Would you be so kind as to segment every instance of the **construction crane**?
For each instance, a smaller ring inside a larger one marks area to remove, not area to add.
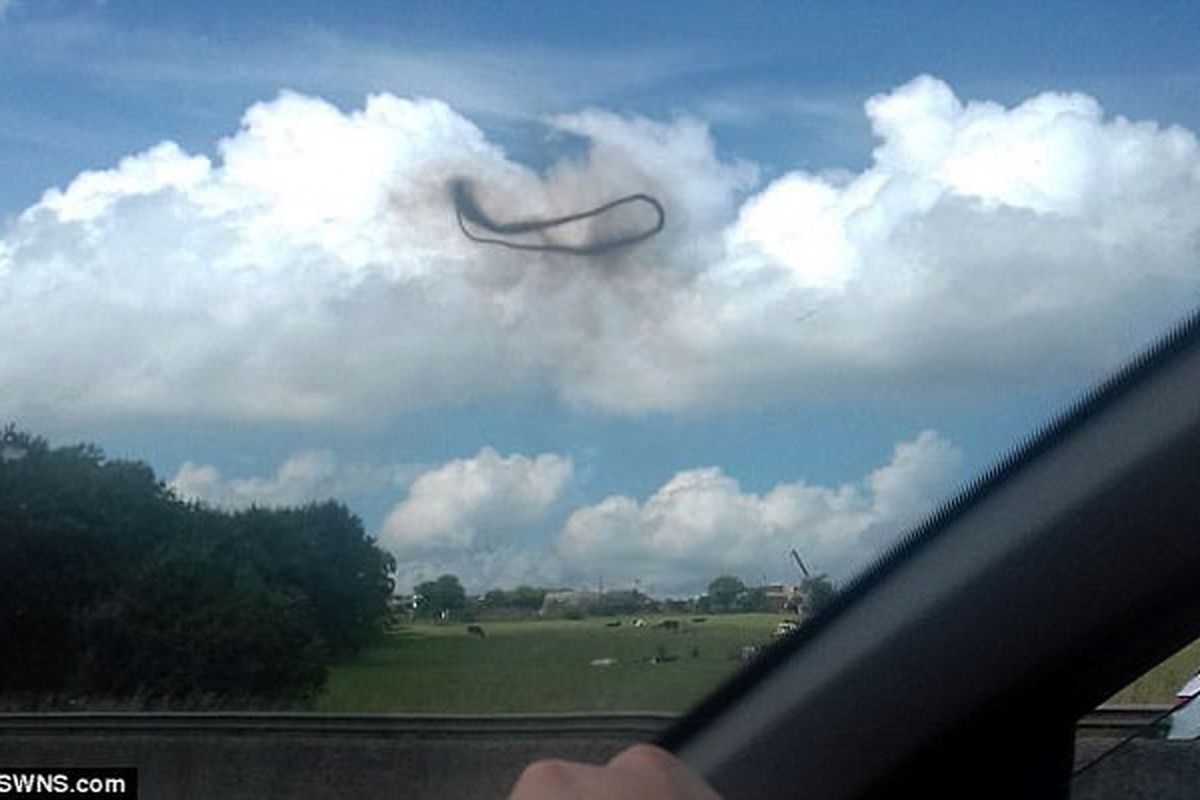
[[[794,547],[790,552],[792,557],[797,565],[804,579],[809,579],[811,576],[809,571],[806,567],[796,549]]]
[[[802,579],[799,587],[795,587],[789,592],[789,596],[782,608],[800,615],[802,602],[801,587],[811,578],[811,574],[797,551],[794,547],[789,553],[800,571]],[[793,632],[797,629],[799,620],[791,619],[786,619],[776,627],[775,636],[781,636]]]

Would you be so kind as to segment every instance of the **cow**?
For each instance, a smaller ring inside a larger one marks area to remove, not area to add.
[[[657,627],[669,632],[678,632],[680,628],[680,623],[676,620],[664,620],[655,627]]]
[[[668,654],[664,645],[660,643],[657,648],[656,655],[649,660],[650,663],[655,665],[665,663],[669,663],[678,660],[678,656]]]
[[[468,625],[466,630],[468,634],[477,636],[478,638],[482,639],[486,638],[484,630],[480,625]]]

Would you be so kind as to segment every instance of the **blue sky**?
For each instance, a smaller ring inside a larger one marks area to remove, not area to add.
[[[1200,13],[1191,2],[1144,3],[1135,8],[1120,2],[1036,3],[968,6],[949,3],[765,3],[732,12],[725,3],[527,3],[512,5],[450,2],[257,3],[250,15],[241,3],[77,2],[9,0],[0,48],[5,80],[1,93],[6,183],[0,190],[0,209],[10,212],[34,201],[43,189],[168,137],[202,152],[228,132],[245,107],[287,86],[354,107],[371,91],[453,94],[457,105],[495,91],[512,97],[474,104],[512,109],[514,118],[489,120],[515,127],[537,115],[592,104],[656,114],[722,105],[731,107],[714,121],[722,147],[780,169],[797,166],[861,166],[870,155],[870,131],[859,109],[864,98],[925,71],[943,78],[964,95],[1012,103],[1050,87],[1088,92],[1119,113],[1196,128],[1200,113],[1195,87]],[[387,55],[428,54],[434,80],[390,70]],[[646,80],[611,66],[626,58],[649,73]],[[522,62],[552,64],[554,75],[522,73]],[[619,74],[601,81],[595,73],[612,70]],[[316,64],[305,65],[306,53],[318,53]]]
[[[475,588],[521,581],[657,585],[662,591],[693,591],[721,572],[785,580],[792,545],[837,577],[847,577],[939,498],[1194,304],[1200,284],[1200,160],[1193,131],[1200,130],[1200,10],[1192,3],[844,4],[764,3],[742,11],[723,4],[259,3],[68,2],[8,0],[0,25],[0,329],[9,345],[0,355],[0,413],[58,441],[95,440],[113,455],[145,458],[183,494],[230,506],[342,497],[403,563],[402,582],[455,570]],[[568,212],[635,190],[657,194],[669,210],[664,234],[598,267],[569,259],[521,258],[462,241],[450,221],[443,183],[463,172],[481,180],[491,209]]]

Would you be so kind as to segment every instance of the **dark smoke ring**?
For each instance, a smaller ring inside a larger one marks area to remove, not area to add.
[[[450,189],[460,230],[470,240],[479,243],[496,245],[516,250],[547,252],[589,256],[600,255],[617,248],[629,246],[646,240],[660,232],[665,224],[666,215],[662,204],[649,194],[637,193],[628,195],[588,210],[560,217],[537,219],[527,219],[504,223],[494,221],[479,206],[472,194],[470,185],[465,179],[451,181]],[[467,228],[467,221],[498,236],[510,236],[546,230],[604,214],[620,206],[638,202],[650,205],[657,215],[657,220],[652,226],[638,233],[576,245],[550,243],[534,244],[516,242],[501,238],[476,235]]]

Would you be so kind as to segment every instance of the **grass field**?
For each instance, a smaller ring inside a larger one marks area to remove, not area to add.
[[[1178,690],[1200,667],[1200,639],[1182,649],[1114,696],[1110,702],[1119,703],[1173,703]]]
[[[363,651],[352,662],[334,667],[316,708],[329,712],[378,711],[469,713],[577,711],[683,711],[738,668],[741,646],[766,643],[780,617],[774,614],[714,616],[699,624],[680,617],[682,628],[677,634],[651,627],[633,628],[626,619],[620,627],[608,628],[604,619],[484,622],[485,639],[469,635],[464,624],[412,624],[385,636],[380,643]],[[1171,703],[1178,689],[1200,665],[1199,640],[1186,647],[1112,698],[1116,703]],[[590,666],[593,659],[617,659],[611,666]],[[676,659],[655,665],[650,658],[664,654]]]
[[[683,711],[738,668],[741,646],[768,642],[780,616],[771,613],[708,617],[702,624],[680,617],[681,629],[675,633],[652,627],[634,628],[626,618],[620,627],[607,627],[605,619],[484,622],[485,639],[467,634],[465,625],[412,624],[385,636],[381,643],[363,651],[352,662],[332,668],[327,687],[317,704],[320,711],[389,711],[466,713],[578,711]],[[617,659],[611,666],[591,666],[593,659]],[[664,655],[675,660],[654,664],[651,658]]]

